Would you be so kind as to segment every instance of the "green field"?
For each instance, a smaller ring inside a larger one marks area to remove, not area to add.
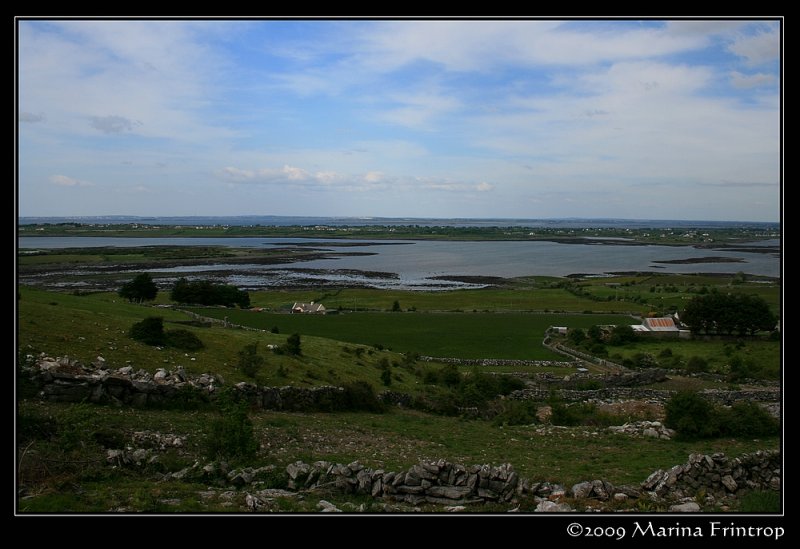
[[[631,358],[638,353],[651,353],[664,367],[670,367],[670,362],[675,356],[679,356],[685,361],[694,355],[703,358],[708,362],[709,372],[729,373],[728,365],[732,357],[739,356],[744,360],[751,361],[763,370],[767,378],[775,379],[779,377],[781,355],[780,342],[748,339],[738,341],[734,339],[724,340],[653,340],[643,339],[637,342],[618,347],[607,347],[611,355],[619,354],[624,358]],[[672,352],[670,357],[658,358],[666,348]]]
[[[331,315],[295,315],[212,308],[193,309],[202,315],[220,319],[227,317],[230,322],[269,331],[275,326],[284,334],[297,333],[368,345],[378,344],[399,352],[415,352],[425,355],[442,357],[547,360],[562,360],[560,356],[553,353],[541,345],[544,333],[549,326],[562,325],[587,328],[595,324],[631,323],[630,317],[605,315],[567,315],[508,313],[354,313]]]
[[[551,287],[561,279],[550,277],[528,277],[508,280],[510,288],[427,292],[367,289],[262,291],[251,292],[251,302],[254,307],[263,307],[278,311],[289,311],[294,302],[322,302],[328,309],[389,311],[397,300],[402,310],[449,312],[483,312],[487,311],[520,312],[524,311],[547,312],[580,312],[589,311],[607,313],[642,313],[649,309],[644,305],[631,302],[598,302],[572,294],[561,288]]]

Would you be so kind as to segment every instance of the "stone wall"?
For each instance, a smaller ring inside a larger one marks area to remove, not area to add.
[[[152,375],[141,369],[136,371],[129,366],[113,370],[106,368],[101,356],[89,367],[67,357],[30,356],[22,368],[41,388],[41,395],[49,401],[111,403],[142,407],[149,406],[160,407],[183,403],[188,399],[209,400],[224,381],[221,377],[208,374],[189,376],[181,367],[173,371],[159,369]],[[547,401],[554,387],[563,387],[555,390],[556,395],[569,403],[590,400],[643,400],[666,402],[675,392],[628,386],[652,382],[663,377],[663,371],[655,370],[640,372],[628,372],[603,376],[576,374],[562,378],[548,374],[536,375],[536,382],[542,388],[530,387],[512,392],[508,399]],[[341,409],[346,403],[345,391],[342,387],[326,386],[303,388],[290,386],[278,387],[266,387],[242,382],[235,385],[236,389],[245,394],[252,405],[264,409],[284,411],[330,411]],[[766,387],[762,389],[733,391],[719,390],[706,390],[699,393],[715,403],[729,405],[738,401],[750,401],[766,403],[780,402],[780,388]],[[378,397],[387,404],[410,407],[414,401],[410,395],[387,390]],[[596,379],[607,387],[591,390],[577,390],[568,388]]]
[[[736,495],[742,490],[779,490],[781,485],[780,452],[761,451],[731,459],[723,454],[706,455],[691,454],[687,463],[665,470],[654,471],[639,487],[616,486],[603,479],[579,482],[568,489],[558,484],[531,481],[518,475],[511,464],[466,466],[445,461],[423,461],[404,471],[394,472],[368,468],[356,461],[347,465],[322,461],[309,464],[299,461],[286,466],[289,490],[335,490],[350,494],[359,494],[417,505],[425,503],[452,505],[481,504],[489,502],[509,502],[519,496],[529,496],[537,499],[539,511],[568,511],[573,510],[563,498],[588,499],[604,502],[633,500],[644,497],[652,501],[671,503],[695,501],[699,493],[703,504],[714,504]]]
[[[562,496],[566,493],[563,487],[549,483],[520,482],[520,478],[511,465],[506,463],[498,466],[483,465],[465,466],[441,460],[437,461],[424,461],[404,471],[388,472],[381,469],[370,469],[356,462],[346,465],[320,461],[310,464],[299,462],[288,465],[286,471],[289,478],[289,488],[293,490],[330,488],[347,493],[370,495],[408,503],[415,505],[423,503],[458,505],[501,501],[508,502],[519,493],[534,493],[546,496],[555,493]]]
[[[628,387],[610,387],[596,390],[580,390],[558,389],[554,391],[556,396],[568,402],[577,402],[589,400],[643,400],[665,402],[674,395],[675,391]],[[762,390],[740,390],[736,391],[718,390],[705,390],[698,393],[705,398],[719,404],[729,405],[740,401],[763,402],[780,402],[780,392],[778,388]],[[551,389],[526,388],[511,392],[508,398],[518,400],[547,401],[551,396]]]
[[[742,489],[753,490],[779,490],[781,486],[781,456],[779,452],[759,451],[751,454],[745,454],[737,458],[730,458],[720,453],[711,455],[691,454],[687,462],[681,465],[677,465],[666,471],[658,470],[651,474],[641,485],[642,489],[656,497],[669,500],[677,500],[688,497],[695,497],[699,493],[718,499],[737,492]]]
[[[576,362],[547,360],[531,360],[509,359],[467,359],[448,357],[435,357],[422,355],[417,358],[425,362],[433,362],[447,364],[483,366],[513,366],[528,367],[532,366],[537,367],[554,367],[573,368],[580,364]]]

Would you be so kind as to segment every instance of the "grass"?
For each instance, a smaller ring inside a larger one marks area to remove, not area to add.
[[[298,333],[367,345],[378,344],[399,352],[417,352],[423,355],[464,358],[490,358],[544,360],[562,360],[563,358],[540,345],[547,327],[555,324],[587,328],[595,324],[631,323],[630,317],[602,315],[560,315],[529,313],[467,314],[449,313],[353,313],[334,315],[295,315],[209,308],[195,309],[199,314],[220,319],[227,317],[230,322],[265,330],[277,327],[282,334]]]
[[[405,469],[423,459],[445,459],[466,465],[512,463],[519,475],[538,481],[545,480],[569,486],[580,481],[601,478],[618,485],[637,485],[656,469],[664,469],[685,462],[689,454],[723,452],[731,456],[762,449],[778,448],[778,439],[750,440],[719,439],[710,441],[686,442],[630,438],[587,427],[566,428],[547,432],[534,426],[496,427],[489,422],[433,416],[413,411],[394,409],[384,414],[354,413],[314,414],[255,412],[250,415],[261,447],[256,457],[248,463],[233,463],[230,467],[259,466],[272,463],[280,468],[299,459],[308,462],[324,460],[346,463],[357,460],[367,466],[392,471]],[[20,502],[20,511],[104,511],[120,508],[152,512],[187,511],[242,510],[244,494],[240,494],[232,507],[217,498],[203,504],[197,494],[217,482],[175,481],[161,482],[153,469],[113,469],[103,463],[93,467],[63,471],[58,478],[26,480],[31,496]],[[186,442],[173,468],[177,469],[198,460],[202,463],[212,461],[203,454],[212,411],[189,412],[98,408],[93,427],[120,432],[128,437],[145,426],[149,430],[179,434]],[[20,414],[65,417],[73,405],[25,401],[20,404]],[[104,450],[89,444],[80,455],[85,458],[103,458]],[[47,442],[36,442],[31,449],[35,452],[47,452]],[[163,503],[165,499],[181,499],[179,504]],[[22,473],[29,473],[29,467],[22,467]]]
[[[729,373],[728,365],[732,357],[739,356],[746,361],[752,361],[765,373],[766,377],[774,379],[779,377],[780,363],[780,342],[747,339],[735,340],[657,340],[644,338],[637,342],[618,347],[607,346],[610,355],[620,354],[624,358],[629,358],[638,353],[651,353],[664,366],[669,367],[671,358],[659,358],[659,354],[665,349],[671,349],[673,356],[681,356],[684,362],[694,355],[707,360],[710,372]]]
[[[576,296],[560,288],[549,287],[556,279],[552,277],[527,277],[510,281],[511,288],[501,289],[491,288],[476,290],[460,290],[433,292],[363,289],[344,289],[317,292],[306,290],[264,291],[251,292],[251,302],[254,307],[262,307],[278,311],[289,310],[294,302],[321,302],[329,309],[390,311],[395,300],[399,302],[402,310],[449,312],[518,312],[522,311],[551,312],[557,311],[576,312],[590,311],[608,313],[642,312],[647,309],[640,304],[621,302],[596,302],[586,298]]]
[[[558,482],[568,487],[583,480],[604,479],[616,485],[637,485],[656,469],[666,469],[686,461],[689,454],[723,452],[730,456],[778,447],[778,439],[746,440],[723,439],[689,442],[631,438],[588,427],[565,428],[548,431],[537,426],[497,427],[486,421],[447,418],[406,410],[395,409],[383,414],[354,413],[310,414],[255,411],[251,416],[261,449],[253,461],[230,466],[274,464],[282,467],[299,459],[308,462],[324,460],[346,463],[357,460],[367,466],[392,471],[405,469],[423,459],[445,459],[462,464],[511,463],[519,474],[532,480]],[[158,500],[166,498],[186,499],[180,510],[195,510],[196,493],[205,486],[178,481],[156,484],[152,473],[110,469],[106,464],[94,469],[72,474],[73,481],[40,488],[42,495],[24,501],[28,510],[97,511],[130,506],[140,510],[166,511]],[[183,459],[178,467],[197,459],[203,460],[203,449],[212,412],[200,411],[191,412],[98,408],[94,426],[130,435],[145,426],[150,430],[180,434],[186,439]],[[19,413],[60,416],[71,404],[22,402]],[[44,497],[41,507],[35,501]],[[153,498],[143,497],[152,491]]]
[[[235,368],[239,352],[245,345],[257,341],[266,363],[255,380],[260,384],[309,386],[330,384],[339,385],[358,380],[366,380],[376,388],[382,386],[379,362],[385,357],[390,364],[401,362],[403,358],[397,353],[366,348],[356,355],[355,346],[303,334],[301,343],[303,355],[299,357],[279,356],[268,351],[266,345],[284,345],[289,334],[274,334],[215,326],[199,327],[185,324],[190,318],[183,313],[175,310],[130,304],[112,294],[97,294],[78,296],[21,287],[18,305],[18,351],[23,355],[44,352],[52,356],[68,355],[87,364],[102,356],[108,368],[115,369],[128,365],[154,373],[157,368],[173,370],[181,366],[190,374],[211,373],[223,376],[227,382],[253,381]],[[164,316],[166,329],[185,328],[199,337],[205,345],[204,349],[192,353],[166,347],[161,350],[132,340],[128,335],[129,326],[149,316]],[[393,368],[392,389],[413,392],[417,389],[413,374]]]
[[[585,327],[614,320],[597,315],[547,315],[536,313],[356,313],[319,317],[213,309],[209,313],[261,322],[262,330],[277,325],[282,333],[186,325],[188,317],[181,311],[130,304],[109,293],[79,296],[22,287],[17,301],[19,353],[67,354],[88,363],[101,354],[112,369],[130,364],[152,372],[159,367],[173,369],[180,365],[191,373],[208,372],[224,376],[227,383],[249,380],[234,368],[238,351],[249,343],[282,344],[293,330],[302,333],[302,357],[266,355],[267,363],[256,380],[265,385],[319,385],[364,380],[381,389],[381,359],[399,364],[404,345],[428,354],[468,353],[523,358],[536,357],[544,328],[554,323]],[[286,465],[299,459],[310,462],[322,459],[344,463],[358,460],[370,467],[398,471],[425,459],[444,459],[464,464],[511,462],[522,477],[571,485],[579,481],[603,478],[615,484],[637,485],[653,471],[685,462],[689,454],[723,452],[730,456],[779,446],[779,439],[721,439],[690,442],[630,438],[591,427],[543,429],[539,426],[496,426],[487,421],[429,415],[418,411],[393,408],[382,414],[361,413],[309,414],[254,411],[250,414],[260,446],[255,459],[230,466]],[[19,512],[105,512],[114,510],[156,512],[244,511],[244,492],[233,493],[223,479],[162,481],[161,473],[212,460],[205,456],[213,410],[147,410],[42,402],[30,397],[17,402],[18,432],[19,479],[27,491],[18,500]],[[104,440],[131,440],[133,432],[145,429],[180,435],[186,443],[164,455],[160,465],[115,469],[105,463],[105,452],[94,433],[104,433]],[[164,316],[166,329],[185,328],[196,334],[207,346],[196,353],[154,348],[132,341],[126,334],[132,324],[154,314]],[[675,354],[725,353],[724,343],[712,341],[666,341],[636,344],[621,351],[635,353],[638,345],[669,345]],[[423,386],[409,368],[392,365],[392,389],[414,393]],[[316,511],[316,496],[304,500],[285,498],[275,503],[275,510]],[[760,346],[747,342],[738,352],[770,357],[779,344]],[[774,508],[774,498],[755,496],[751,508]],[[334,493],[331,499],[340,507],[352,498]],[[374,342],[395,348],[393,352],[372,348]],[[353,497],[354,504],[373,504]]]

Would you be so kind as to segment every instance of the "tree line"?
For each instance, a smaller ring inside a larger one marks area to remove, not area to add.
[[[725,294],[717,291],[713,291],[708,294],[694,297],[686,306],[681,316],[681,322],[689,327],[695,333],[711,333],[731,335],[754,335],[760,331],[774,331],[777,320],[766,301],[759,296],[736,293],[732,294]]]
[[[214,283],[208,280],[189,281],[182,277],[174,285],[170,294],[170,299],[180,304],[213,305],[221,305],[232,307],[237,305],[241,308],[250,308],[250,300],[249,293],[233,286]],[[131,302],[141,303],[145,301],[151,301],[155,299],[158,293],[158,288],[149,273],[141,273],[121,286],[118,292],[119,296]]]

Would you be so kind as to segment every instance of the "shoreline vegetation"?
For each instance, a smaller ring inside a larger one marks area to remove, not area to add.
[[[779,230],[752,226],[713,228],[702,227],[674,229],[626,228],[559,228],[512,226],[506,227],[499,226],[483,227],[400,225],[302,225],[280,226],[253,225],[245,226],[221,225],[176,225],[133,223],[119,224],[76,223],[43,223],[18,225],[18,236],[32,237],[53,236],[159,237],[223,237],[324,238],[338,241],[352,239],[393,240],[488,241],[545,241],[570,244],[609,245],[620,246],[664,245],[677,246],[690,245],[698,248],[729,249],[759,253],[776,253],[779,246],[749,246],[743,249],[743,244],[761,240],[779,238]],[[357,246],[366,244],[337,242],[325,244],[340,246]]]

